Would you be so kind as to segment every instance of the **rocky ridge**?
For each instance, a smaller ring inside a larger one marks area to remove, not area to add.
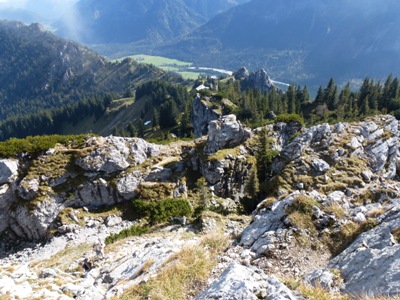
[[[190,290],[191,299],[302,299],[301,290],[282,283],[294,278],[302,286],[323,286],[334,300],[338,292],[362,296],[398,296],[400,223],[398,174],[399,146],[398,120],[391,116],[375,116],[358,123],[323,124],[306,129],[295,123],[276,123],[265,127],[272,148],[280,153],[272,161],[269,186],[274,192],[257,206],[250,221],[237,215],[243,202],[247,199],[246,185],[255,162],[259,129],[251,131],[229,116],[211,122],[208,137],[191,142],[178,142],[165,146],[155,145],[140,139],[112,137],[90,137],[82,150],[58,146],[29,163],[23,160],[7,159],[1,161],[0,229],[4,238],[1,242],[0,294],[15,297],[45,297],[49,299],[106,299],[123,296],[126,290],[161,273],[169,259],[191,244],[200,248],[202,238],[198,233],[209,234],[216,231],[220,240],[225,235],[230,242],[219,255],[206,283]],[[105,246],[105,258],[97,258],[90,246],[98,239],[104,240],[108,236],[138,223],[96,210],[138,198],[151,200],[152,191],[156,197],[199,199],[211,212],[201,214],[195,223],[190,219],[179,225],[166,225],[140,237],[133,237]],[[35,243],[25,245],[25,250],[9,249],[4,241],[27,239]],[[95,260],[96,266],[88,272],[83,272],[80,267],[82,260],[89,257]],[[243,137],[232,143],[238,132],[244,132]],[[43,246],[33,241],[47,239]],[[196,182],[192,177],[205,179],[203,183]],[[43,168],[48,163],[52,169]]]

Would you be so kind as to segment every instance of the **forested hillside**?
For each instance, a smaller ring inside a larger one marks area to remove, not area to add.
[[[34,24],[27,26],[17,22],[0,21],[0,121],[15,116],[36,113],[44,109],[55,108],[80,101],[84,99],[112,92],[121,94],[129,90],[133,90],[138,84],[151,80],[161,79],[166,80],[181,81],[179,77],[167,73],[150,65],[142,65],[128,59],[118,63],[110,63],[92,51],[73,42],[62,39],[42,29],[40,25]]]

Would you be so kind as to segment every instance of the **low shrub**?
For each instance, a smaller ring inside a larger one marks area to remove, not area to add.
[[[105,244],[108,245],[113,243],[119,240],[124,239],[128,237],[135,236],[140,236],[149,232],[150,231],[148,227],[146,227],[135,224],[129,228],[123,230],[116,234],[112,234],[105,239]]]
[[[69,144],[75,145],[75,147],[79,147],[83,145],[85,139],[89,135],[84,134],[80,135],[56,135],[34,136],[29,136],[23,139],[16,138],[12,138],[6,141],[0,143],[0,157],[5,158],[9,157],[16,156],[23,153],[28,153],[32,155],[36,155],[42,152],[54,147],[58,143],[66,145]]]
[[[181,217],[185,216],[188,217],[192,215],[192,210],[190,205],[187,200],[181,199],[172,199],[168,198],[168,199],[156,201],[147,201],[140,199],[133,200],[133,206],[137,213],[139,217],[144,218],[151,224],[161,223],[168,221],[172,217]]]
[[[287,207],[286,212],[289,215],[294,212],[299,212],[303,214],[310,215],[313,213],[313,207],[315,206],[319,207],[320,205],[316,200],[306,196],[302,195],[297,195],[293,200],[291,204]]]
[[[303,125],[304,125],[304,120],[300,115],[296,114],[281,114],[277,116],[275,120],[276,123],[281,122],[288,123],[293,122],[297,122]]]

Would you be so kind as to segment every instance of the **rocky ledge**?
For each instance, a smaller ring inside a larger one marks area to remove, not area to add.
[[[323,124],[309,128],[301,128],[298,123],[277,123],[250,131],[229,116],[211,121],[209,137],[190,142],[176,142],[162,147],[139,139],[112,137],[88,137],[83,148],[75,149],[60,145],[35,158],[6,159],[0,160],[0,256],[0,295],[7,298],[86,299],[128,299],[138,297],[173,299],[320,299],[373,299],[381,297],[399,297],[400,251],[399,123],[393,116],[375,116],[358,123]],[[267,136],[270,150],[277,155],[270,161],[268,177],[262,185],[270,191],[267,198],[260,201],[250,217],[243,214],[244,206],[252,199],[249,184],[256,165],[260,133]],[[132,201],[139,200],[141,207],[159,202],[163,199],[176,199],[188,202],[192,214],[174,216],[157,224],[150,224],[152,219],[146,214],[141,220],[127,217]],[[149,231],[133,235],[126,233],[147,224]],[[108,243],[100,253],[91,247],[104,241]],[[174,293],[161,282],[172,284]],[[93,263],[84,270],[88,260]]]

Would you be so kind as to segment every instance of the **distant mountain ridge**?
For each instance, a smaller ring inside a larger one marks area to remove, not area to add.
[[[155,50],[157,55],[171,56],[200,65],[217,67],[234,70],[242,66],[252,70],[264,67],[275,78],[291,82],[313,83],[326,81],[331,77],[336,77],[338,82],[370,76],[376,78],[382,78],[393,72],[400,70],[400,15],[400,2],[393,0],[383,2],[377,0],[355,1],[340,0],[336,1],[320,0],[306,0],[302,1],[288,0],[277,1],[267,0],[253,0],[218,15],[192,33]]]
[[[138,47],[144,45],[148,49],[159,44],[189,33],[215,15],[247,0],[130,0],[117,0],[112,2],[104,0],[93,1],[89,0],[81,0],[72,7],[54,26],[59,29],[55,32],[61,36],[91,45],[96,44],[119,44],[136,43]]]

